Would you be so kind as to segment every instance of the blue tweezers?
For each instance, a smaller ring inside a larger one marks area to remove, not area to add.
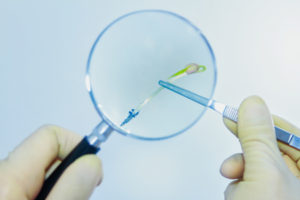
[[[235,108],[218,102],[214,100],[210,100],[185,89],[179,87],[175,85],[168,82],[163,81],[159,81],[159,85],[185,97],[195,102],[211,109],[217,112],[223,116],[223,117],[231,120],[235,122],[237,122],[238,118],[238,110]],[[275,131],[277,140],[282,142],[296,149],[300,150],[300,137],[297,136],[276,126],[275,127]]]

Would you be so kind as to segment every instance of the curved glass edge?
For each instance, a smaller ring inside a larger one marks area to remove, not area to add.
[[[144,137],[136,135],[125,130],[114,124],[104,112],[102,112],[94,96],[90,76],[90,65],[91,61],[95,48],[98,43],[100,39],[109,28],[116,23],[122,19],[131,15],[139,13],[148,12],[153,12],[169,14],[174,16],[184,21],[191,26],[194,30],[198,32],[205,42],[210,52],[212,59],[214,70],[214,81],[211,95],[208,99],[212,99],[215,91],[217,80],[217,74],[216,61],[214,53],[206,37],[202,34],[201,30],[184,17],[170,11],[157,9],[146,9],[144,10],[139,10],[131,12],[121,16],[116,19],[103,29],[96,39],[91,49],[88,57],[86,73],[86,87],[89,93],[90,97],[97,112],[102,119],[103,120],[116,131],[121,134],[132,138],[150,141],[165,140],[176,136],[186,131],[196,124],[201,117],[203,116],[207,109],[207,106],[192,123],[183,129],[171,135],[160,137],[153,138],[149,137]]]

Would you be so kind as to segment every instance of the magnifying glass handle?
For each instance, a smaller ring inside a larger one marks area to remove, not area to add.
[[[100,149],[100,144],[105,141],[112,131],[113,129],[107,124],[103,121],[102,122],[98,124],[98,125],[89,136],[85,136],[81,141],[71,152],[54,171],[45,181],[38,195],[35,200],[44,200],[47,196],[57,181],[63,173],[68,167],[71,164],[78,158],[84,155],[89,154],[96,154]]]
[[[55,184],[66,168],[78,158],[84,155],[89,154],[96,154],[100,149],[89,144],[89,143],[86,136],[82,140],[73,150],[62,162],[48,178],[46,179],[40,192],[36,199],[37,200],[44,200]]]

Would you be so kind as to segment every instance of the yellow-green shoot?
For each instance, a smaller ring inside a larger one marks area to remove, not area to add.
[[[184,69],[180,70],[172,75],[168,78],[168,82],[172,82],[171,83],[183,77],[188,76],[192,74],[200,73],[205,71],[206,69],[207,68],[203,65],[199,65],[195,63],[191,63],[191,64],[186,65]],[[137,107],[130,110],[129,113],[128,117],[121,123],[121,127],[122,126],[126,124],[132,119],[136,117],[140,112],[142,108],[148,104],[151,100],[153,98],[157,95],[165,88],[162,87],[160,87],[156,90],[147,98],[140,104]]]

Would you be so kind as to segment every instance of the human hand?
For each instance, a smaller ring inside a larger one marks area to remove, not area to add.
[[[237,179],[229,184],[225,192],[225,200],[300,200],[300,151],[290,147],[285,144],[276,141],[273,120],[275,125],[281,128],[291,132],[296,135],[300,136],[300,130],[286,121],[276,116],[271,116],[263,100],[257,97],[251,97],[243,101],[239,109],[238,120],[237,125],[230,120],[224,119],[226,126],[239,138],[243,152],[242,154],[234,154],[223,162],[220,171],[223,176],[230,179]]]
[[[0,161],[0,199],[19,200],[33,200],[38,194],[44,181],[45,177],[49,175],[59,163],[60,161],[64,159],[79,142],[81,140],[81,136],[56,126],[45,126],[38,130],[28,138],[12,152],[9,155],[5,160]],[[96,185],[100,184],[102,177],[102,169],[100,159],[94,155],[86,155],[79,158],[66,169],[47,197],[48,200],[54,199],[57,200],[66,200],[70,199],[75,200],[79,200],[88,199]]]

